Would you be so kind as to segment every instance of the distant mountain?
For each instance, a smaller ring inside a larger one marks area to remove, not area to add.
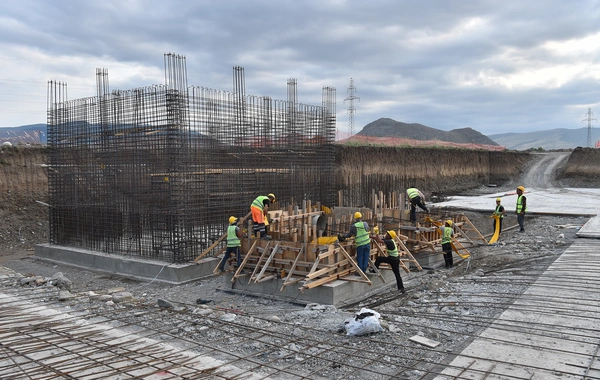
[[[31,125],[27,125],[16,127],[0,127],[0,144],[1,144],[7,141],[13,144],[26,143],[38,143],[47,144],[47,124],[33,124]]]
[[[576,129],[563,129],[565,128],[523,133],[507,133],[490,135],[488,136],[499,144],[513,150],[525,150],[533,148],[542,148],[546,150],[561,149],[573,149],[577,147],[587,147],[587,143],[588,127]],[[600,129],[591,128],[592,148],[600,138]]]
[[[455,129],[450,131],[443,131],[420,124],[416,123],[407,123],[399,122],[389,118],[381,118],[366,125],[357,135],[380,137],[395,137],[412,139],[417,140],[438,140],[466,144],[481,144],[498,146],[499,144],[481,133],[470,128]]]

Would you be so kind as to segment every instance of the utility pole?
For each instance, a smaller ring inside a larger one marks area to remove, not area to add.
[[[348,111],[349,117],[349,137],[352,137],[354,134],[354,115],[356,110],[354,106],[354,100],[357,99],[360,101],[360,97],[355,96],[356,86],[355,88],[353,78],[350,78],[350,85],[347,91],[349,95],[345,100],[344,98],[344,104],[348,99],[349,103],[349,107]]]
[[[592,124],[591,126],[592,120],[598,121],[596,120],[598,119],[592,118],[593,114],[591,110],[591,107],[588,107],[587,118],[582,120],[582,122],[587,120],[588,124],[587,135],[587,147],[590,148],[592,147],[592,131],[591,133],[592,126]]]

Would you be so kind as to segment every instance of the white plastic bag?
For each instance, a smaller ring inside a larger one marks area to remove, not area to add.
[[[379,321],[380,317],[379,313],[375,311],[370,309],[362,308],[356,315],[354,318],[349,319],[345,321],[345,329],[347,335],[355,336],[359,336],[378,332],[383,331]]]

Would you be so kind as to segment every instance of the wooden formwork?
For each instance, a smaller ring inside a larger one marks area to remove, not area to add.
[[[283,209],[268,211],[269,221],[268,232],[272,239],[268,240],[258,239],[247,232],[242,241],[242,252],[246,252],[240,267],[235,269],[232,281],[245,276],[249,284],[278,279],[284,280],[280,291],[291,284],[302,283],[299,287],[301,291],[319,286],[339,279],[372,284],[368,276],[360,270],[356,262],[356,249],[352,238],[340,243],[336,237],[349,231],[350,225],[355,223],[353,211],[334,212],[330,209],[322,208],[319,204],[313,205],[309,202],[305,202],[302,207],[290,207]],[[421,268],[401,239],[406,237],[399,236],[396,243],[403,254],[401,265],[405,271],[409,272],[408,264]],[[372,246],[369,262],[376,275],[385,280],[374,264],[378,255],[387,255],[385,249],[372,240]],[[361,209],[363,219],[372,227],[377,223],[370,210]],[[252,231],[252,220],[247,220],[244,225],[245,231]],[[208,248],[216,250],[217,243]],[[204,252],[196,261],[208,253]],[[226,235],[218,239],[222,242]],[[229,261],[234,262],[233,256]],[[388,268],[383,264],[382,269]]]
[[[281,291],[289,285],[301,283],[299,287],[301,291],[339,280],[354,281],[372,284],[368,276],[360,270],[356,262],[356,251],[353,239],[349,239],[343,242],[338,241],[337,235],[346,233],[354,222],[353,212],[345,211],[341,214],[306,201],[303,206],[269,211],[269,233],[273,240],[261,240],[247,233],[242,240],[242,252],[245,252],[244,259],[233,275],[232,281],[245,276],[249,285],[277,279],[283,280]],[[421,252],[430,252],[441,253],[441,233],[438,227],[442,222],[441,215],[424,218],[415,226],[406,224],[401,215],[404,210],[379,208],[376,215],[369,210],[361,210],[364,219],[372,229],[376,227],[382,231],[394,230],[397,236],[395,240],[400,253],[400,267],[406,272],[423,269],[413,255]],[[457,253],[463,257],[468,257],[469,253],[465,247],[475,244],[475,240],[485,240],[464,214],[449,216],[444,215],[444,220],[449,219],[453,220],[455,235],[453,242]],[[377,275],[385,281],[380,271],[373,265],[378,255],[387,256],[386,248],[372,239],[369,265]],[[246,231],[252,231],[252,220],[247,220]],[[391,269],[385,263],[379,269]]]

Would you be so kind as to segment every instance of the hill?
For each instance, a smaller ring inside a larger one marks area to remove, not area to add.
[[[399,122],[389,118],[381,118],[368,124],[357,134],[359,135],[377,137],[395,137],[412,139],[417,140],[438,140],[464,144],[481,144],[498,146],[499,144],[481,133],[470,128],[455,129],[450,131],[444,131],[433,128],[417,123],[407,123]]]
[[[566,129],[564,128],[524,133],[508,133],[489,135],[490,138],[509,149],[518,150],[526,150],[532,148],[542,148],[546,150],[559,149],[573,149],[577,147],[587,147],[587,127],[576,129]],[[600,138],[600,130],[596,128],[592,128],[592,147]]]
[[[47,143],[47,124],[34,124],[30,125],[26,125],[17,127],[0,127],[0,144],[1,144],[7,141],[13,144],[40,143],[44,144]]]

